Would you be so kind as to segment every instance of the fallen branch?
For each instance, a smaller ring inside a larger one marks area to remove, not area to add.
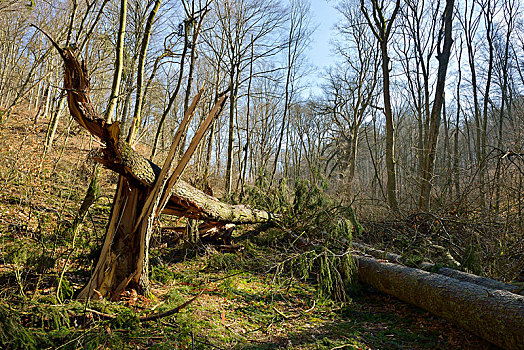
[[[203,289],[199,294],[190,299],[182,304],[172,309],[165,312],[160,313],[152,315],[139,317],[140,322],[141,321],[153,321],[162,318],[167,317],[179,312],[181,310],[189,305],[199,297],[201,296],[204,291]]]
[[[141,316],[137,319],[142,322],[149,321],[153,321],[162,318],[170,316],[181,311],[181,310],[189,305],[199,297],[203,294],[204,290],[201,291],[201,292],[192,298],[170,310],[164,312],[146,316]],[[105,319],[116,319],[117,317],[116,315],[105,313],[94,309],[86,308],[85,310],[89,312],[93,313]]]

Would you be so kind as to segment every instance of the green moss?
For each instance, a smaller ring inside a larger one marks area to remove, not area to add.
[[[208,256],[208,267],[217,270],[224,270],[228,271],[229,270],[241,268],[243,264],[241,256],[237,254],[231,253],[216,253]]]
[[[175,276],[174,272],[170,270],[168,266],[164,265],[157,265],[152,267],[151,274],[151,279],[157,282],[164,284],[168,284],[172,283],[175,278]]]

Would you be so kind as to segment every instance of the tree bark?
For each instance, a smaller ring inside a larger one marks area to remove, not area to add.
[[[453,278],[463,282],[473,283],[487,288],[508,291],[517,294],[523,294],[523,292],[518,292],[519,286],[494,280],[489,278],[479,276],[465,272],[446,267],[438,267],[437,265],[427,262],[423,262],[416,265],[421,269],[433,272]],[[393,263],[404,264],[406,260],[400,255],[373,248],[369,246],[353,242],[351,246],[378,259],[386,259]]]
[[[505,349],[524,349],[524,297],[507,291],[491,289],[445,276],[389,263],[384,263],[372,258],[358,256],[354,256],[358,271],[359,280],[383,292],[394,296],[409,303],[422,308],[457,325]]]

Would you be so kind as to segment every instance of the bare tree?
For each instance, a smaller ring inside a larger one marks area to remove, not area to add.
[[[390,58],[388,54],[388,43],[396,16],[397,16],[400,6],[400,0],[396,0],[389,19],[385,18],[387,7],[383,2],[379,3],[378,0],[371,0],[372,15],[370,16],[364,0],[361,0],[361,10],[365,17],[367,22],[378,42],[380,49],[382,61],[383,96],[384,110],[386,121],[386,157],[387,179],[387,188],[388,204],[393,212],[397,212],[399,209],[396,192],[396,177],[394,147],[394,125],[393,114],[391,104],[390,81]]]
[[[150,13],[144,29],[139,57],[137,80],[137,88],[134,114],[130,126],[127,138],[127,142],[132,143],[134,140],[138,131],[138,127],[141,121],[144,95],[143,86],[145,62],[153,23],[159,8],[162,0],[156,0]]]
[[[453,42],[452,35],[452,23],[454,7],[454,0],[447,0],[442,19],[442,26],[440,30],[437,46],[437,58],[439,63],[437,75],[437,79],[435,91],[435,97],[431,113],[430,120],[428,142],[426,149],[423,177],[421,187],[421,192],[419,204],[421,209],[426,210],[429,208],[431,188],[432,186],[431,182],[433,175],[435,162],[438,137],[439,133],[442,109],[444,102],[444,92],[448,65],[451,53],[451,47]]]
[[[226,68],[228,72],[231,94],[229,104],[228,140],[225,185],[226,193],[230,193],[232,189],[234,136],[236,112],[240,87],[248,79],[242,79],[241,75],[250,64],[251,56],[250,46],[254,45],[254,55],[253,60],[257,61],[275,55],[282,50],[283,46],[279,41],[276,33],[281,27],[284,22],[286,13],[277,0],[268,1],[254,0],[244,0],[236,2],[226,0],[222,5],[216,7],[217,22],[226,42],[227,53]],[[253,42],[248,40],[252,36]]]
[[[327,87],[325,91],[328,102],[329,113],[326,115],[333,120],[336,134],[335,144],[330,147],[334,150],[332,156],[337,155],[337,160],[330,173],[339,166],[341,171],[347,168],[347,181],[351,182],[354,178],[358,148],[358,143],[361,125],[368,114],[372,103],[376,99],[379,67],[380,61],[373,38],[360,10],[354,8],[348,3],[341,3],[338,8],[345,21],[337,27],[342,36],[342,40],[336,44],[336,51],[343,59],[341,67],[331,69]]]
[[[509,0],[504,2],[503,9],[505,29],[505,35],[503,38],[503,48],[500,48],[499,64],[501,77],[500,78],[501,94],[500,111],[497,123],[497,147],[500,151],[504,146],[503,136],[504,120],[505,116],[511,106],[508,100],[509,90],[510,68],[510,42],[514,31],[517,7],[517,0]],[[501,174],[501,161],[499,157],[497,161],[495,176],[495,200],[494,209],[495,213],[498,213],[500,209]]]
[[[119,98],[122,73],[124,61],[123,53],[124,51],[124,38],[126,30],[127,12],[127,0],[121,0],[120,7],[120,16],[118,33],[116,49],[115,70],[113,82],[106,112],[105,113],[105,117],[106,121],[110,123],[113,121],[115,109]]]
[[[286,77],[284,89],[284,99],[283,114],[280,127],[278,142],[275,153],[274,165],[271,176],[271,183],[273,180],[277,169],[288,118],[289,111],[295,92],[297,75],[300,68],[300,60],[303,53],[309,42],[311,33],[310,27],[308,22],[310,9],[309,4],[302,0],[292,0],[290,12],[287,46],[286,65]]]

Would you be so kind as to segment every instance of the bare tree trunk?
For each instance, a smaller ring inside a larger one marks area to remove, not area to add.
[[[197,19],[194,19],[195,8],[194,7],[194,0],[192,3],[192,13],[188,15],[186,26],[186,40],[189,40],[188,35],[189,35],[188,31],[191,30],[193,31],[191,35],[191,46],[189,68],[185,97],[184,98],[184,112],[188,108],[190,99],[193,80],[195,67],[197,56],[197,51],[196,51],[198,40],[200,33],[205,17],[208,12],[207,6],[203,9],[199,9],[204,12],[199,16],[198,23],[195,23]],[[186,138],[187,134],[187,130],[184,132],[178,153],[181,156],[185,150]]]
[[[476,3],[474,0],[469,9],[469,14],[467,6],[465,7],[464,18],[464,28],[468,57],[468,61],[471,73],[471,80],[473,99],[475,130],[475,155],[480,169],[482,161],[481,148],[481,122],[479,102],[478,93],[477,72],[475,60],[474,40],[478,26],[479,18],[473,18],[474,11]],[[485,194],[483,172],[479,173],[480,179],[480,190],[481,202],[482,207],[485,207]]]
[[[386,117],[386,158],[387,180],[386,188],[387,190],[388,204],[393,212],[398,212],[398,205],[396,193],[397,188],[396,181],[395,156],[394,124],[392,108],[391,107],[390,87],[389,74],[389,57],[387,53],[387,42],[381,42],[382,60],[384,110]]]
[[[108,123],[111,123],[113,120],[117,103],[119,99],[121,81],[123,66],[123,58],[124,40],[126,29],[127,7],[127,0],[121,0],[120,11],[119,29],[118,33],[116,50],[115,71],[112,85],[111,94],[109,98],[107,109],[105,114],[105,118]]]
[[[502,82],[501,86],[502,94],[500,112],[497,125],[498,129],[497,147],[500,151],[503,147],[503,130],[506,104],[510,108],[508,101],[508,79],[509,49],[512,31],[514,24],[513,2],[509,2],[505,4],[505,20],[507,24],[507,30],[505,40],[504,53],[502,59]],[[502,179],[501,172],[501,160],[499,156],[496,167],[495,182],[495,204],[494,209],[497,214],[500,210],[501,184]]]
[[[445,267],[441,267],[437,264],[433,264],[428,262],[422,262],[417,264],[417,267],[425,271],[429,271],[453,278],[463,282],[466,282],[492,289],[503,290],[517,294],[523,295],[524,291],[518,292],[519,288],[518,285],[502,282],[472,274],[451,268]],[[385,259],[392,263],[404,265],[410,260],[400,255],[373,248],[373,247],[363,244],[352,242],[351,245],[357,249],[357,250],[370,255],[378,259]]]
[[[60,97],[59,101],[50,121],[49,122],[45,143],[45,152],[51,149],[55,136],[56,131],[62,114],[65,108],[67,100],[65,93],[64,95]]]
[[[443,28],[444,40],[442,50],[440,47],[441,41],[440,36],[437,48],[437,58],[439,62],[437,77],[437,82],[435,90],[435,98],[431,112],[428,144],[426,148],[427,152],[425,156],[424,173],[421,189],[421,193],[419,203],[420,209],[425,210],[429,210],[431,187],[432,189],[432,180],[436,156],[437,146],[440,124],[442,106],[444,102],[444,93],[446,76],[448,64],[451,52],[451,47],[453,42],[452,37],[452,24],[454,4],[454,0],[447,0],[443,16]]]
[[[135,109],[133,118],[127,138],[127,142],[132,143],[136,136],[141,121],[144,95],[143,87],[144,73],[145,61],[149,44],[153,22],[162,0],[155,0],[154,6],[150,13],[145,27],[141,45],[141,49],[139,55],[139,59],[137,79],[137,91],[135,103]]]
[[[349,157],[349,164],[348,181],[352,181],[354,177],[355,174],[356,162],[358,147],[358,141],[360,126],[360,125],[355,119],[355,121],[352,132],[351,147]]]
[[[226,194],[230,194],[232,189],[233,156],[234,134],[234,124],[236,115],[235,114],[237,99],[238,86],[237,82],[239,73],[237,64],[233,63],[231,66],[230,79],[230,85],[232,88],[230,99],[229,114],[228,139],[227,157],[226,170],[226,177],[225,190]]]
[[[379,42],[382,60],[383,90],[384,108],[384,112],[386,120],[386,159],[387,181],[386,187],[388,203],[391,210],[396,214],[399,210],[397,198],[397,191],[395,163],[394,140],[394,125],[393,114],[391,105],[390,84],[389,65],[390,59],[388,53],[388,43],[394,21],[400,7],[400,0],[396,1],[394,9],[390,18],[387,22],[384,18],[383,9],[377,2],[372,2],[373,6],[373,13],[374,25],[364,5],[364,0],[361,0],[361,9],[373,33]]]
[[[183,77],[185,58],[187,51],[188,46],[187,43],[187,37],[184,41],[184,45],[183,50],[181,56],[179,76],[177,80],[177,84],[174,90],[169,99],[167,107],[164,110],[159,122],[156,133],[150,158],[151,160],[155,157],[157,150],[159,138],[161,134],[164,123],[167,116],[171,110],[174,103],[178,95]]]
[[[444,137],[444,145],[443,154],[445,158],[443,162],[444,169],[443,180],[440,184],[442,191],[443,202],[447,203],[448,199],[452,197],[452,167],[451,163],[452,161],[451,157],[450,134],[450,119],[446,112],[446,104],[444,101],[443,106],[443,115]]]
[[[291,20],[290,29],[288,35],[288,44],[286,75],[285,87],[284,102],[284,108],[278,140],[278,143],[276,149],[274,164],[270,180],[270,183],[272,183],[277,170],[279,158],[282,146],[284,134],[288,117],[291,100],[293,93],[292,71],[293,71],[296,58],[296,47],[298,44],[294,38],[295,23]],[[293,20],[295,14],[292,12],[292,18]]]
[[[493,23],[495,12],[494,4],[492,4],[491,0],[489,0],[483,5],[486,7],[485,14],[486,39],[488,43],[488,49],[489,53],[486,83],[484,94],[482,123],[480,141],[480,159],[479,180],[481,187],[481,198],[483,210],[487,210],[486,195],[486,182],[487,160],[487,153],[486,149],[487,135],[488,107],[490,101],[489,96],[493,72],[494,49],[493,40]]]
[[[106,109],[104,117],[106,123],[112,123],[114,118],[116,106],[119,99],[121,80],[123,68],[123,48],[126,25],[127,7],[127,0],[121,0],[119,27],[118,38],[117,40],[115,68],[112,87],[107,109]],[[88,189],[80,207],[79,212],[74,221],[73,226],[74,236],[78,228],[82,223],[90,207],[95,203],[99,196],[100,189],[99,183],[100,179],[101,165],[97,162],[93,168],[92,175]]]
[[[459,47],[458,60],[457,58],[458,66],[458,78],[456,91],[456,95],[457,105],[455,126],[454,135],[453,158],[453,169],[454,185],[455,193],[454,200],[457,205],[460,201],[460,181],[459,158],[459,134],[461,106],[460,95],[460,90],[462,78],[461,60],[462,56],[462,39]]]
[[[250,146],[250,139],[251,133],[250,129],[251,99],[251,90],[253,74],[254,45],[251,45],[251,57],[250,62],[249,77],[247,91],[247,101],[246,124],[246,143],[243,149],[244,153],[243,161],[243,165],[241,177],[241,196],[243,195],[246,176],[248,165],[248,154]],[[251,41],[253,44],[253,37],[251,37]]]

